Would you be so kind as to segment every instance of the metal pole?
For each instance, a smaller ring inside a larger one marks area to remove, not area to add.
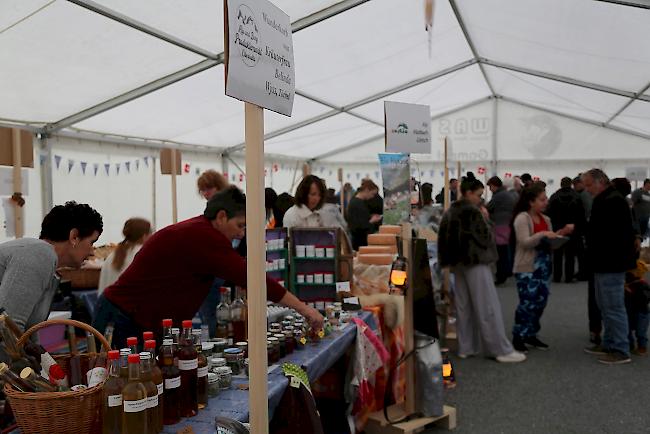
[[[46,135],[39,135],[40,149],[40,153],[44,158],[38,160],[42,162],[40,167],[41,181],[41,200],[42,212],[43,218],[53,207],[53,180],[52,157],[52,146]]]

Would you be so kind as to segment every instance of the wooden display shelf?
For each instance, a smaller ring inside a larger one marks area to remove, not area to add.
[[[336,257],[294,257],[295,260],[300,261],[313,261],[324,260],[335,261],[336,259]]]
[[[448,430],[452,430],[456,428],[456,407],[444,405],[443,410],[443,415],[439,417],[422,417],[413,419],[395,424],[391,424],[385,419],[383,411],[370,414],[365,430],[366,434],[416,434],[421,432],[430,425],[435,424],[440,426]],[[390,420],[399,420],[405,417],[404,409],[399,405],[389,407],[387,412]]]
[[[308,283],[306,282],[302,283],[296,282],[296,285],[299,286],[316,286],[320,287],[327,286],[327,287],[336,286],[336,283]]]

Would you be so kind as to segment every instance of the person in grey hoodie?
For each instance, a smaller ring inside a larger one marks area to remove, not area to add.
[[[648,223],[650,219],[650,179],[645,179],[644,182],[643,187],[636,190],[632,193],[631,197],[635,216],[638,220],[640,235],[643,239],[648,236]]]
[[[495,285],[503,284],[512,275],[513,259],[513,253],[510,247],[511,226],[512,216],[517,198],[504,187],[503,183],[499,177],[495,176],[488,180],[487,184],[493,195],[491,200],[487,205],[487,209],[490,215],[490,219],[493,223],[494,227],[496,244],[499,257],[497,264],[496,278]]]
[[[42,221],[40,239],[30,238],[17,239],[0,244],[0,305],[21,329],[25,330],[38,323],[47,319],[53,297],[60,281],[55,271],[61,267],[79,268],[82,264],[93,252],[93,246],[102,232],[103,224],[101,215],[88,205],[69,201],[64,205],[55,206]]]

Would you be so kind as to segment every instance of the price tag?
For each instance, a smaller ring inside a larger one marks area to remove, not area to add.
[[[292,376],[290,382],[291,387],[298,388],[300,387],[300,380],[297,378]]]
[[[195,434],[195,432],[192,428],[192,427],[188,425],[177,431],[177,434]]]
[[[305,337],[303,337],[300,339],[300,343],[303,345],[305,345],[307,341]]]
[[[351,292],[350,286],[350,282],[349,281],[346,281],[342,282],[337,282],[336,285],[336,291],[337,293],[342,292]]]
[[[343,299],[343,302],[349,304],[360,305],[360,303],[358,297],[349,297]]]

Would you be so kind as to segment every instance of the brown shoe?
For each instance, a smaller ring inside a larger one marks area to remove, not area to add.
[[[647,348],[645,347],[639,347],[632,351],[632,355],[633,354],[640,356],[647,356]]]
[[[599,358],[598,361],[603,364],[610,365],[616,365],[630,363],[631,359],[629,356],[619,352],[611,352]]]

